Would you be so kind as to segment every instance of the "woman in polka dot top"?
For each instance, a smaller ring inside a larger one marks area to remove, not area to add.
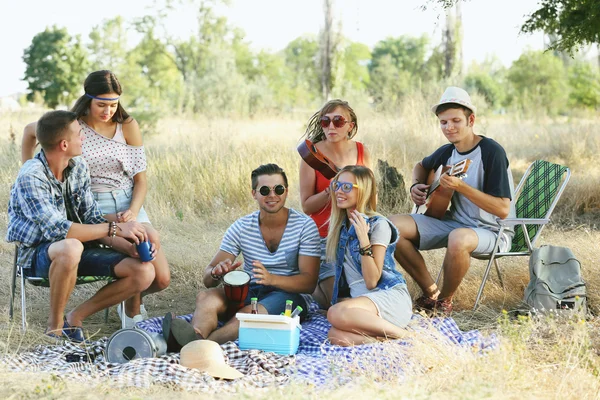
[[[116,214],[119,222],[135,220],[145,224],[151,241],[158,250],[157,255],[152,262],[155,267],[156,279],[144,294],[160,291],[167,287],[170,282],[169,266],[160,244],[158,233],[152,227],[143,206],[147,190],[146,161],[142,138],[138,123],[125,111],[119,100],[122,93],[122,88],[116,76],[110,71],[104,70],[91,73],[84,82],[85,94],[78,99],[71,110],[77,114],[84,136],[82,154],[89,166],[92,190],[100,207],[105,214]],[[129,300],[126,304],[126,325],[130,326],[147,317],[140,297]],[[33,122],[25,127],[22,145],[22,162],[32,158],[36,144],[35,129],[37,123]],[[113,248],[131,256],[137,257],[136,246],[122,238],[114,238]]]

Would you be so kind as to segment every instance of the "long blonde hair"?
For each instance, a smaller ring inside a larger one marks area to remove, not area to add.
[[[337,181],[339,176],[345,172],[349,172],[353,174],[356,179],[358,193],[357,198],[356,210],[368,216],[379,215],[376,211],[377,198],[375,177],[371,169],[363,166],[349,165],[341,169],[338,173],[332,180],[332,182]],[[337,248],[339,241],[342,224],[346,223],[347,217],[347,213],[345,209],[338,208],[335,197],[337,193],[330,191],[331,201],[331,213],[329,223],[329,228],[326,247],[326,258],[328,262],[335,262],[337,255]]]

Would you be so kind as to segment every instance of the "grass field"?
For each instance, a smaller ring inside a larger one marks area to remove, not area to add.
[[[283,389],[260,390],[232,394],[240,397],[339,398],[443,398],[566,398],[591,399],[600,397],[600,323],[597,317],[565,319],[513,319],[502,311],[518,309],[528,280],[527,259],[501,260],[507,289],[503,291],[494,275],[487,285],[482,307],[475,313],[471,311],[484,267],[484,262],[475,261],[456,295],[454,317],[463,330],[476,329],[500,335],[502,348],[483,357],[449,348],[443,348],[426,338],[414,338],[417,344],[411,353],[417,363],[427,368],[411,371],[405,383],[379,381],[377,370],[357,371],[353,383],[324,394],[311,387],[292,385]],[[172,284],[166,291],[145,298],[151,316],[163,315],[167,311],[185,314],[192,312],[197,291],[202,289],[201,274],[218,248],[223,233],[233,220],[255,209],[250,193],[250,171],[262,163],[275,162],[286,170],[290,179],[289,206],[299,209],[298,176],[299,158],[295,148],[309,114],[288,118],[247,120],[167,119],[160,120],[156,135],[145,138],[149,163],[149,190],[146,205],[154,224],[160,232],[172,273]],[[477,119],[475,132],[494,138],[506,148],[516,183],[532,160],[543,159],[568,165],[574,174],[549,226],[544,232],[540,243],[570,247],[581,261],[587,286],[589,310],[596,316],[600,310],[600,280],[596,247],[599,242],[600,169],[594,161],[600,150],[599,119],[523,120],[509,116]],[[415,100],[398,117],[377,115],[358,109],[360,128],[357,138],[368,146],[374,159],[386,160],[407,177],[416,162],[442,144],[445,140],[425,103]],[[88,391],[81,384],[59,380],[43,374],[3,373],[0,377],[0,398],[44,398],[162,398],[167,396],[192,397],[198,394],[176,392],[168,388],[156,386],[149,389],[119,389],[99,380],[96,390]],[[10,324],[7,314],[13,246],[0,241],[0,354],[11,354],[34,344],[43,330],[48,310],[48,293],[46,289],[28,288],[28,317],[30,329],[24,336],[19,331],[20,317]],[[19,168],[21,131],[25,124],[39,117],[40,111],[0,115],[0,209],[6,210],[9,190]],[[120,326],[114,309],[108,324],[104,324],[100,313],[86,321],[86,328],[107,336]],[[437,273],[443,257],[443,251],[426,252],[427,265]],[[80,287],[69,304],[76,304],[91,293],[92,288]],[[405,206],[379,210],[385,215],[408,211]],[[7,215],[5,210],[0,215],[0,233],[6,233]],[[418,289],[409,281],[412,296],[418,295]]]

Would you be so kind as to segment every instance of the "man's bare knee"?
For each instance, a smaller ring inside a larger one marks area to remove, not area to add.
[[[211,288],[205,290],[199,291],[196,298],[196,305],[206,307],[218,307],[226,303],[225,296],[221,288]]]
[[[451,252],[458,251],[465,251],[472,252],[477,246],[477,242],[478,240],[477,235],[472,229],[466,228],[459,228],[452,231],[448,238],[447,250]]]
[[[68,238],[52,244],[48,250],[48,254],[51,261],[58,261],[59,258],[61,263],[76,265],[79,263],[84,247],[80,241],[76,239]]]

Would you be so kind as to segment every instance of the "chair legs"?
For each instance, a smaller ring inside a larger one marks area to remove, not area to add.
[[[23,274],[21,274],[21,300],[22,322],[22,331],[25,332],[27,328],[26,310],[26,306],[25,285],[25,278]]]
[[[11,278],[10,298],[9,311],[9,318],[12,322],[13,319],[14,313],[14,299],[16,291],[16,287],[17,265],[17,255],[18,257],[17,251],[15,251],[14,256],[13,266]]]
[[[505,287],[503,279],[497,258],[495,258],[494,261],[494,263],[498,277],[499,280],[503,289],[505,289]]]
[[[494,258],[496,257],[491,257],[488,262],[485,270],[484,273],[480,287],[478,292],[473,310],[474,311],[476,310],[479,304],[485,285],[488,278],[489,274],[492,264],[497,262],[498,261]],[[496,265],[498,273],[499,271],[497,264]]]

